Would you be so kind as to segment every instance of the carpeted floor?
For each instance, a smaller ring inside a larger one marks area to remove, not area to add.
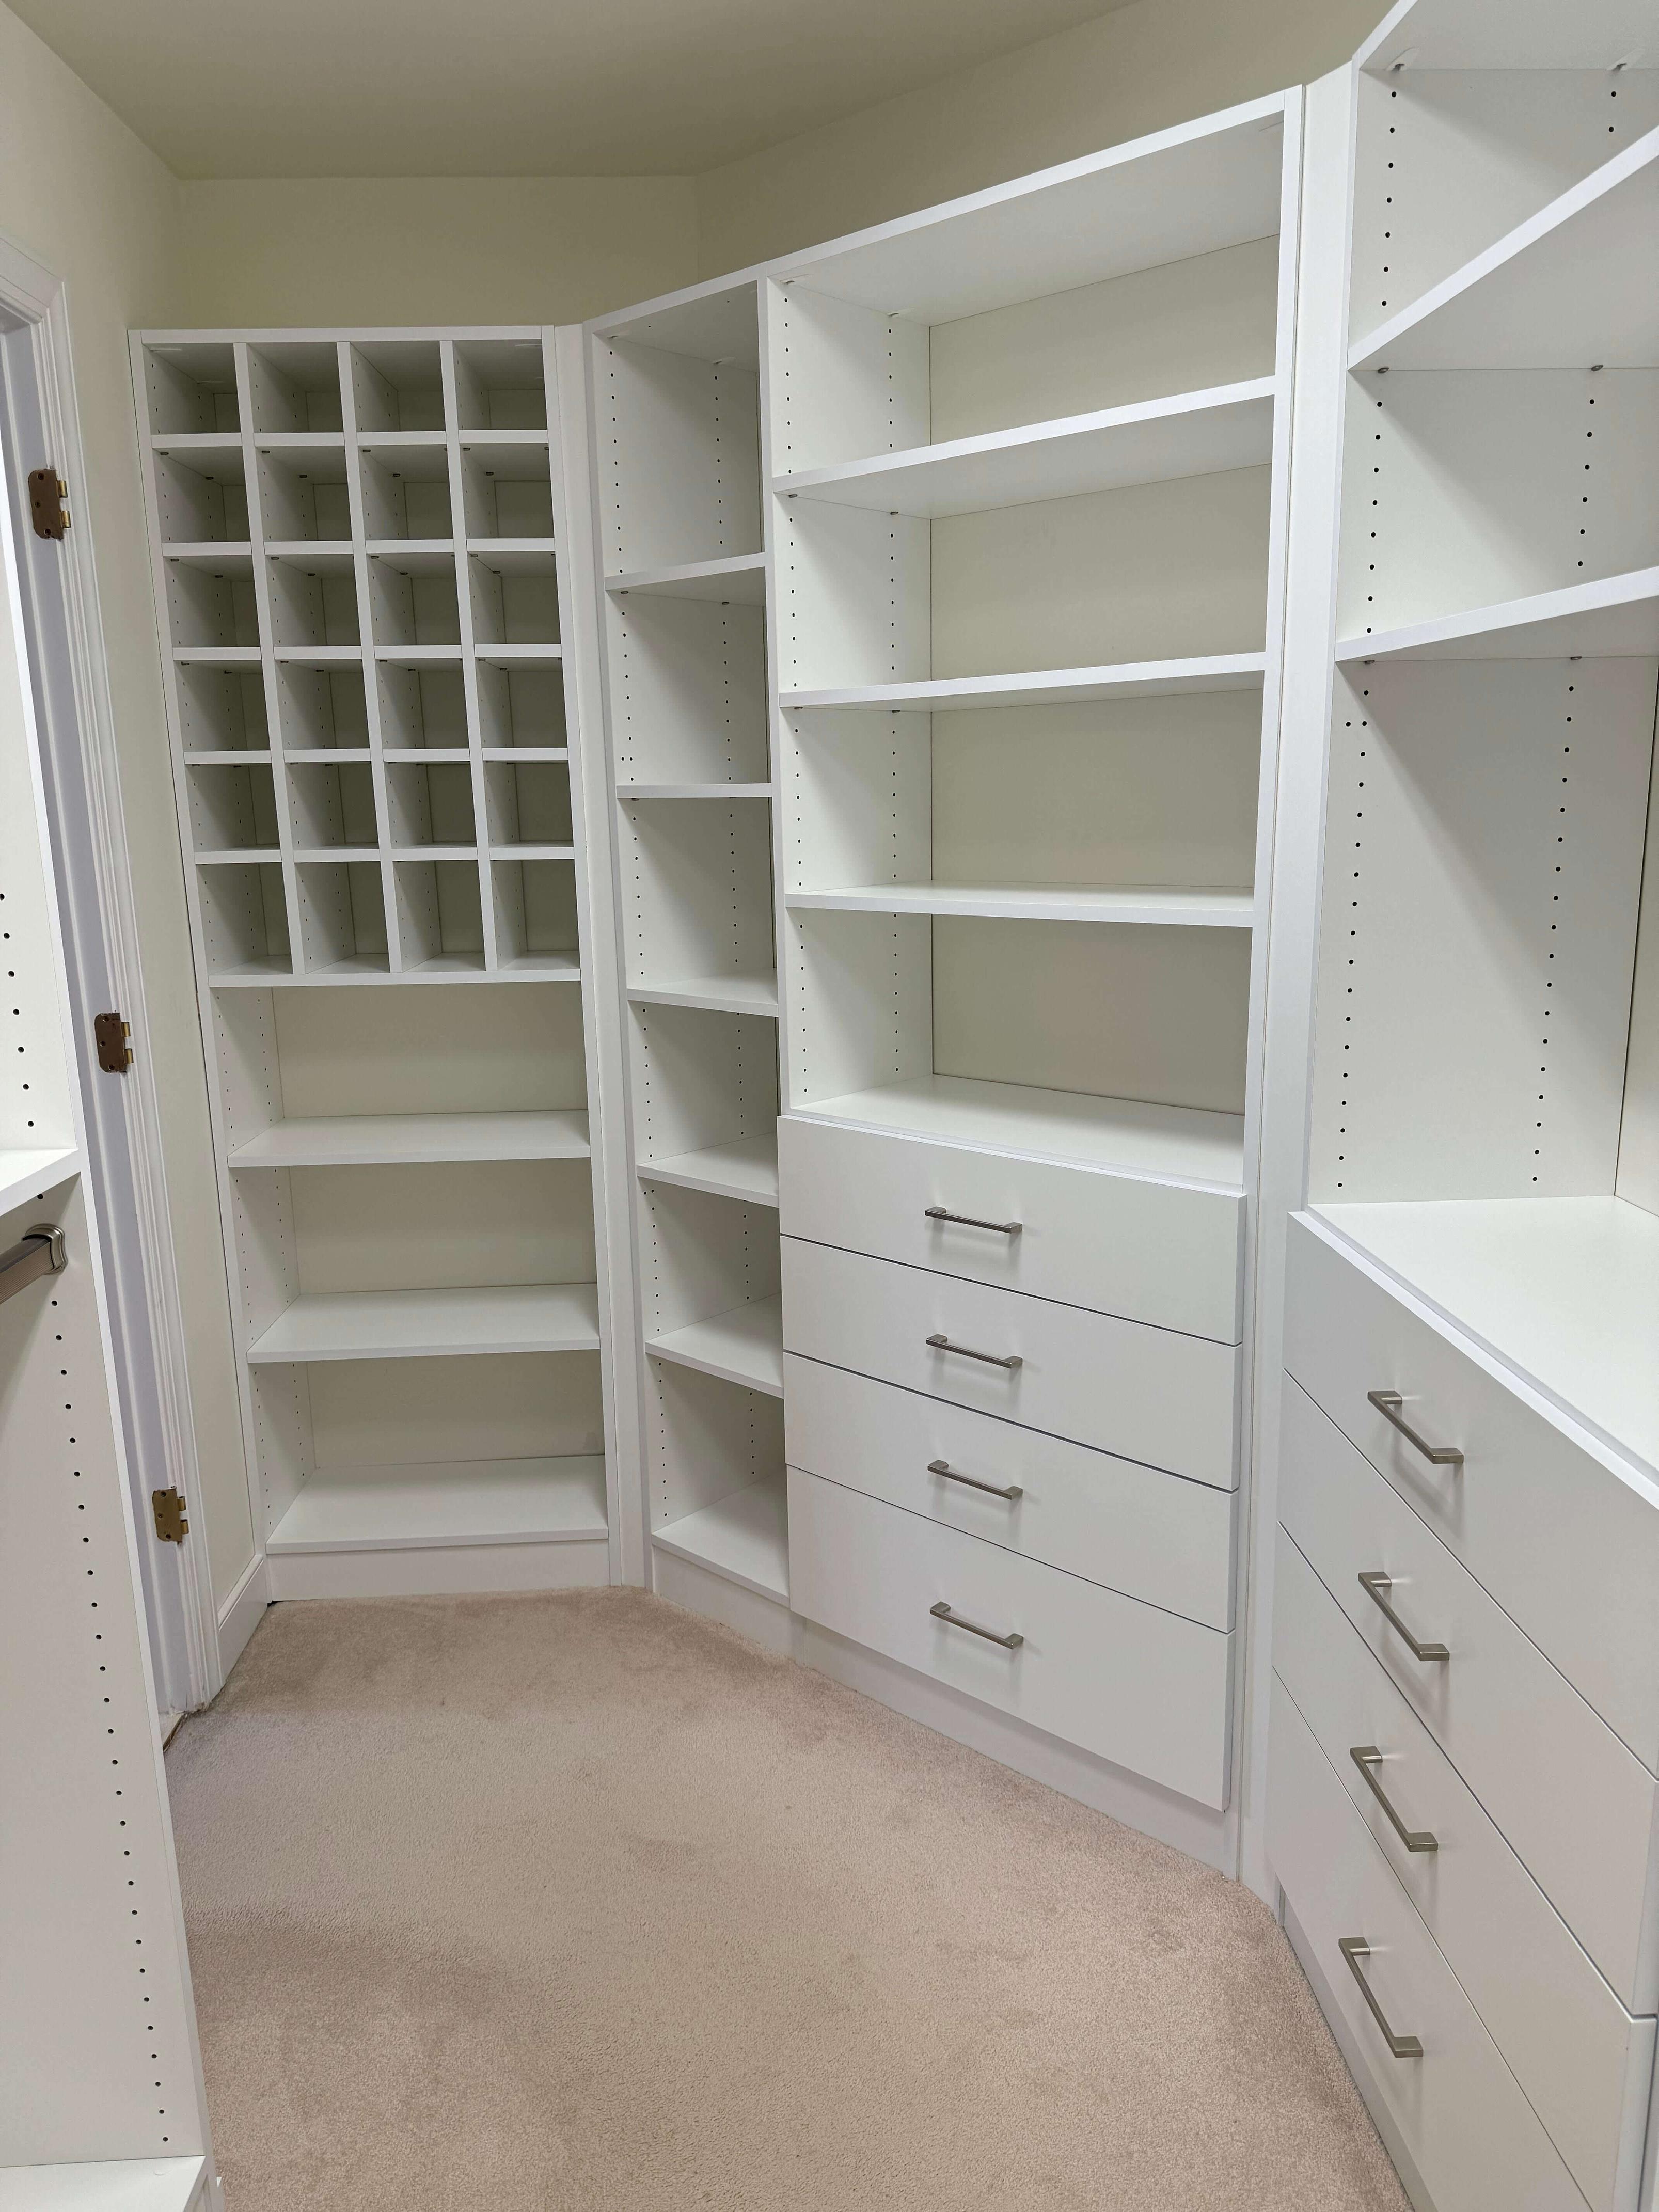
[[[216,1707],[181,1728],[167,1756],[210,2103],[231,2212],[1405,2212],[1406,2203],[1279,1930],[1246,1890],[747,1641],[635,1591],[282,1606],[270,1611]]]

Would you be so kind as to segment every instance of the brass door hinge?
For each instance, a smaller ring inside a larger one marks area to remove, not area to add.
[[[150,1496],[156,1536],[161,1541],[181,1544],[190,1528],[185,1511],[185,1502],[176,1488],[154,1491]]]
[[[125,1073],[132,1063],[133,1055],[127,1041],[131,1030],[118,1012],[108,1012],[95,1015],[94,1025],[98,1064],[101,1072]]]
[[[30,471],[27,479],[33,532],[43,538],[61,540],[70,526],[70,517],[64,502],[67,495],[67,487],[53,465]]]

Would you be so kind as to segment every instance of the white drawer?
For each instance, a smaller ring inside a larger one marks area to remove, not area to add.
[[[792,1467],[788,1474],[792,1610],[1115,1764],[1218,1809],[1226,1802],[1231,1638]],[[1024,1639],[1012,1650],[935,1615],[936,1603],[994,1632]]]
[[[1639,2181],[1656,2022],[1631,2017],[1387,1675],[1379,1667],[1288,1535],[1280,1530],[1275,1583],[1274,1666],[1394,1872],[1410,1896],[1595,2212],[1634,2212]],[[1409,1849],[1367,1783],[1355,1750],[1380,1750],[1382,1760],[1369,1768],[1419,1846]]]
[[[786,1349],[1224,1487],[1234,1486],[1239,1357],[1231,1346],[786,1237],[782,1240],[783,1340]],[[1020,1363],[1009,1367],[929,1344],[934,1335],[975,1352]]]
[[[1357,1449],[1292,1381],[1284,1394],[1279,1510],[1289,1534],[1632,2013],[1654,2009],[1656,1781]],[[1419,1659],[1357,1578],[1379,1571],[1393,1580],[1385,1596],[1415,1638],[1448,1647],[1449,1659]]]
[[[784,1116],[779,1127],[781,1225],[783,1233],[1231,1343],[1241,1338],[1242,1195]],[[929,1218],[930,1207],[974,1218],[972,1222]],[[1005,1234],[986,1224],[1020,1224],[1018,1234]]]
[[[1294,1218],[1289,1226],[1285,1365],[1649,1767],[1659,1773],[1659,1507],[1588,1439],[1579,1442],[1498,1376],[1474,1348],[1417,1310],[1321,1226]],[[1462,1467],[1431,1464],[1367,1401],[1371,1389],[1401,1393],[1405,1419],[1430,1443],[1462,1449]]]
[[[1274,1676],[1270,1728],[1267,1844],[1271,1864],[1354,2042],[1368,2062],[1374,2085],[1439,2212],[1583,2212],[1583,2199],[1509,2068],[1382,1856],[1282,1683]],[[1370,1954],[1356,1961],[1395,2035],[1418,2039],[1421,2057],[1395,2056],[1370,2011],[1340,1944],[1344,1937],[1369,1944]]]
[[[786,1449],[790,1464],[1222,1631],[1232,1627],[1234,1493],[1230,1493],[790,1353],[785,1360]],[[1012,1499],[998,1493],[1011,1486],[1020,1493]]]

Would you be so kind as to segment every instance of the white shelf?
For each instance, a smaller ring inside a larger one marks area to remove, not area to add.
[[[40,1193],[80,1172],[81,1164],[78,1147],[72,1146],[39,1149],[0,1148],[0,1215],[27,1203]]]
[[[1532,1200],[1321,1205],[1318,1215],[1575,1418],[1659,1474],[1659,1216],[1610,1196]]]
[[[796,473],[775,481],[779,495],[933,519],[1108,490],[1135,484],[1264,465],[1271,461],[1275,380],[1264,378]]]
[[[708,800],[769,799],[775,792],[771,783],[700,783],[696,784],[618,784],[616,793],[619,799]]]
[[[302,1294],[255,1340],[247,1354],[251,1364],[590,1350],[599,1346],[597,1287],[590,1283],[435,1290],[409,1290]]]
[[[206,2169],[205,2160],[194,2155],[137,2160],[115,2160],[0,2168],[0,2212],[193,2212],[206,2203],[202,2191]]]
[[[787,1605],[788,1599],[787,1478],[781,1474],[764,1479],[652,1534],[654,1547],[708,1569],[762,1595]]]
[[[562,647],[556,642],[544,641],[535,643],[476,643],[473,655],[479,663],[504,667],[556,667],[562,665],[563,656]]]
[[[783,1393],[782,1338],[780,1297],[740,1306],[646,1342],[648,1354],[780,1398]]]
[[[532,956],[486,970],[478,957],[443,956],[393,975],[382,957],[377,968],[356,968],[344,963],[297,975],[286,961],[277,964],[255,963],[210,973],[206,979],[210,989],[319,988],[417,984],[568,983],[580,981],[580,969],[574,958],[559,962],[552,956]]]
[[[1113,1170],[1135,1175],[1242,1189],[1244,1174],[1243,1115],[947,1076],[931,1075],[821,1100],[797,1110],[797,1117],[824,1119],[883,1131]]]
[[[1005,886],[922,883],[854,886],[833,890],[787,891],[783,902],[789,908],[1137,925],[1252,928],[1255,904],[1250,891],[1181,887],[1110,890],[1085,886]]]
[[[779,1204],[776,1133],[775,1127],[761,1135],[637,1165],[637,1176],[641,1182],[669,1184],[774,1206]]]
[[[1653,130],[1352,347],[1349,365],[1353,371],[1384,365],[1393,369],[1644,368],[1659,367],[1659,286],[1640,276],[1659,261],[1659,130]]]
[[[1341,663],[1381,659],[1556,659],[1568,657],[1645,657],[1659,652],[1659,566],[1584,583],[1388,631],[1340,640],[1334,651]]]
[[[607,1532],[605,1460],[597,1455],[441,1463],[341,1467],[319,1469],[310,1477],[268,1540],[265,1549],[274,1554],[373,1549],[407,1549],[605,1539]]]
[[[925,711],[1001,708],[1261,688],[1267,660],[1263,653],[1183,658],[1180,659],[816,690],[781,691],[780,704],[787,709],[849,708],[889,711],[908,708]]]
[[[562,1109],[522,1112],[332,1116],[285,1121],[231,1148],[228,1163],[234,1169],[573,1158],[590,1156],[588,1115],[584,1110]]]
[[[629,988],[627,995],[630,1003],[687,1006],[713,1011],[776,1016],[778,1003],[775,973],[758,975],[724,975],[643,984]]]
[[[234,568],[251,572],[252,547],[247,540],[239,541],[175,541],[165,544],[161,549],[164,560],[179,567],[201,567],[211,572]]]
[[[764,595],[764,555],[759,552],[698,562],[679,564],[605,577],[605,589],[615,595],[633,592],[651,596],[684,598],[725,603],[761,605]]]

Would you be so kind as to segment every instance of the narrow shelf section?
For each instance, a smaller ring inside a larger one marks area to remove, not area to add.
[[[252,1345],[247,1358],[255,1364],[371,1358],[597,1350],[599,1342],[596,1286],[586,1284],[302,1294]]]
[[[688,799],[732,800],[746,799],[770,799],[775,789],[770,783],[743,782],[723,783],[714,782],[690,784],[618,783],[617,798],[624,800],[656,799],[676,800]]]
[[[723,975],[643,984],[629,988],[627,994],[631,1004],[679,1006],[711,1011],[776,1016],[778,1006],[775,972],[754,975]]]
[[[783,1392],[781,1300],[776,1297],[744,1305],[647,1341],[648,1354],[780,1398]]]
[[[1265,653],[1255,653],[975,677],[951,678],[838,689],[783,690],[779,703],[787,709],[858,708],[890,712],[908,708],[921,711],[1006,708],[1261,688],[1266,662]]]
[[[775,480],[781,495],[933,519],[1118,489],[1125,486],[1264,465],[1271,459],[1275,380],[1266,378],[1191,392],[796,473]]]
[[[653,1543],[659,1548],[712,1571],[766,1597],[788,1603],[787,1484],[781,1474],[764,1479],[653,1533]]]
[[[1242,1189],[1244,1174],[1243,1115],[970,1079],[929,1075],[815,1102],[795,1111],[800,1117],[827,1119],[875,1129],[1147,1176]]]
[[[636,1171],[640,1180],[646,1182],[666,1183],[738,1200],[776,1206],[779,1202],[776,1135],[774,1128],[764,1134],[660,1160],[640,1162]]]
[[[759,605],[764,601],[764,556],[756,553],[695,562],[684,563],[607,576],[605,587],[611,593],[687,599],[731,604]]]
[[[349,1115],[284,1121],[231,1148],[228,1159],[233,1169],[522,1160],[583,1158],[590,1155],[588,1115],[583,1109],[534,1112]]]
[[[1615,1197],[1327,1204],[1316,1207],[1319,1217],[1569,1413],[1659,1473],[1659,1216]]]
[[[407,1549],[605,1539],[607,1532],[605,1462],[601,1455],[440,1463],[320,1468],[312,1475],[269,1538],[266,1550],[283,1554],[362,1549]]]
[[[1161,926],[1251,929],[1255,917],[1254,896],[1248,890],[1214,890],[1182,887],[1109,890],[1089,886],[979,886],[928,883],[881,884],[826,890],[787,892],[784,902],[790,908]]]
[[[1334,655],[1339,662],[1412,659],[1556,659],[1568,657],[1643,657],[1659,652],[1659,567],[1653,567],[1435,619],[1423,623],[1339,641]]]
[[[0,1216],[26,1204],[38,1194],[79,1172],[81,1162],[77,1146],[40,1149],[0,1148]]]

